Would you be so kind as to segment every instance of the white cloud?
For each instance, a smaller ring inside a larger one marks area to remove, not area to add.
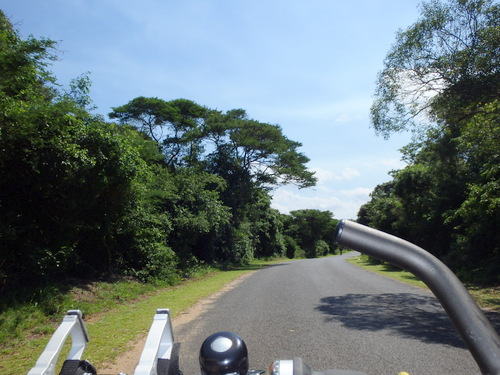
[[[363,117],[359,115],[351,115],[343,113],[343,114],[340,115],[336,117],[334,122],[338,124],[345,124],[362,119]]]
[[[342,124],[347,123],[352,121],[352,117],[348,115],[344,114],[343,114],[339,116],[335,119],[336,124],[337,123],[341,123]]]
[[[340,175],[336,176],[335,180],[337,181],[346,180],[350,180],[354,178],[354,177],[358,177],[360,174],[360,172],[356,169],[348,167],[342,171]]]
[[[382,159],[379,159],[363,163],[365,164],[363,165],[369,168],[379,168],[381,167],[386,170],[389,169],[391,170],[404,168],[407,164],[399,158],[386,158]]]
[[[373,189],[367,188],[359,187],[354,189],[348,190],[342,190],[341,193],[342,195],[356,199],[361,200],[365,200],[369,198],[369,194],[371,193]]]
[[[282,187],[273,192],[272,207],[283,213],[288,213],[291,211],[302,209],[317,209],[323,211],[331,211],[335,218],[355,219],[360,206],[368,201],[371,189],[367,188],[359,187],[353,189],[336,191],[331,189],[316,189],[307,191],[294,189],[290,187]]]
[[[350,180],[360,175],[360,173],[357,169],[349,167],[345,168],[339,173],[319,167],[311,168],[315,173],[315,175],[318,179],[318,185],[324,184],[330,181],[341,181]]]

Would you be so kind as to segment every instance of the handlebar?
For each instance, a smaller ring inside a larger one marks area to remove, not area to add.
[[[479,367],[484,374],[500,374],[500,338],[491,324],[480,309],[464,286],[450,269],[434,256],[421,248],[409,242],[394,236],[348,220],[341,220],[337,227],[335,238],[335,242],[340,245],[383,260],[410,272],[422,280],[431,290],[440,302],[463,339]]]
[[[426,283],[441,303],[468,347],[483,374],[500,375],[500,338],[493,327],[462,284],[449,268],[435,257],[418,246],[396,237],[351,221],[341,220],[338,225],[335,236],[335,242],[340,245],[377,258],[409,271]],[[89,337],[80,310],[70,310],[50,340],[42,354],[28,375],[55,375],[56,364],[63,345],[69,335],[72,337],[73,345],[59,375],[97,375],[96,369],[89,363],[81,359]],[[255,375],[265,373],[262,371],[249,369],[246,345],[240,337],[230,332],[219,332],[208,337],[202,345],[200,352],[200,363],[202,375]],[[148,334],[144,348],[134,375],[178,375],[179,373],[172,326],[168,309],[158,309]],[[315,371],[297,357],[292,360],[278,360],[271,365],[268,374],[273,375],[366,375],[365,373],[351,370],[328,370],[324,372]]]

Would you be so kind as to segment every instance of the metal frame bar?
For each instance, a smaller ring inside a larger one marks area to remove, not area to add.
[[[28,375],[55,375],[55,370],[60,353],[67,338],[71,334],[72,346],[67,359],[74,360],[80,360],[89,340],[88,334],[84,323],[82,319],[82,312],[79,310],[69,310],[64,317],[62,322],[51,338],[35,365],[28,373]]]
[[[171,359],[174,340],[173,331],[171,322],[169,309],[157,309],[154,319],[149,331],[144,348],[137,366],[133,375],[158,375],[158,359]]]

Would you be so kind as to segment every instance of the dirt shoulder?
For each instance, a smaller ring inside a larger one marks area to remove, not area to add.
[[[178,329],[194,320],[209,309],[217,300],[221,295],[236,287],[248,277],[257,271],[253,271],[245,274],[224,286],[222,289],[206,298],[201,300],[172,319],[172,323],[175,336],[175,330]],[[108,363],[99,367],[99,373],[108,374],[118,374],[120,373],[133,374],[137,365],[146,340],[147,334],[144,334],[139,336],[127,345],[131,348],[118,356],[113,363]]]

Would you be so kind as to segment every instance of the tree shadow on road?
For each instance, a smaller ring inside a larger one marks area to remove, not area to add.
[[[458,333],[444,310],[436,299],[431,296],[424,296],[407,293],[387,294],[374,295],[366,294],[349,294],[341,296],[334,296],[321,299],[321,304],[315,308],[325,314],[328,322],[339,322],[344,326],[350,329],[373,331],[379,331],[384,330],[396,335],[419,340],[428,343],[437,343],[462,348],[466,348],[465,344]]]

